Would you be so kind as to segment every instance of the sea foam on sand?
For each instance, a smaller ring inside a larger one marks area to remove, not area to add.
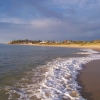
[[[40,87],[39,92],[40,90],[40,95],[37,94],[37,96],[39,96],[43,98],[43,100],[61,100],[65,99],[72,100],[84,100],[83,96],[82,98],[78,90],[78,88],[79,88],[81,87],[77,85],[79,84],[75,81],[76,77],[77,73],[78,75],[78,70],[81,70],[82,68],[82,64],[85,64],[93,60],[100,59],[100,55],[99,55],[95,53],[99,53],[90,49],[83,49],[81,50],[85,51],[78,54],[91,54],[87,57],[79,57],[75,58],[63,59],[60,58],[53,62],[52,61],[52,65],[50,67],[49,71],[45,73],[45,78],[42,82],[41,84],[40,82]]]
[[[21,94],[21,92],[16,91],[20,96],[20,98],[16,100],[35,100],[34,96],[35,97],[39,99],[40,100],[85,100],[81,95],[79,91],[79,89],[82,87],[78,86],[77,80],[76,82],[77,75],[79,72],[77,71],[82,69],[82,64],[85,64],[93,60],[95,60],[100,59],[100,55],[99,52],[94,51],[90,49],[80,49],[84,52],[80,52],[76,54],[89,54],[85,57],[81,57],[67,58],[58,58],[47,64],[47,69],[43,75],[42,80],[36,84],[38,87],[36,92],[35,93],[34,86],[35,88],[34,84],[27,84],[24,88],[24,86],[21,88],[19,89],[21,90],[23,94]],[[15,90],[13,90],[8,93],[11,95],[12,92],[16,92]],[[10,100],[11,96],[10,97],[9,100]],[[26,93],[29,92],[31,93]]]

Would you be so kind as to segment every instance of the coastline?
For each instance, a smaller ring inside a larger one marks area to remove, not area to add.
[[[77,84],[83,88],[80,90],[80,94],[83,95],[81,96],[87,100],[99,100],[100,98],[100,79],[97,77],[100,76],[100,60],[94,60],[90,62],[81,66],[83,66],[83,69],[78,72],[81,73],[77,75],[77,79],[75,80],[79,83]],[[100,49],[95,49],[97,48],[93,49],[96,51],[99,51],[100,53]]]

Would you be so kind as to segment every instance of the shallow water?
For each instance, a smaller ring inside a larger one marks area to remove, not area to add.
[[[72,48],[52,47],[27,46],[13,45],[5,45],[1,44],[0,47],[0,100],[61,100],[65,99],[74,100],[84,100],[79,93],[80,92],[76,89],[80,88],[75,80],[78,73],[78,70],[82,69],[81,65],[90,61],[94,59],[98,59],[100,58],[99,55],[93,54],[94,52],[90,50],[84,49],[84,50]],[[71,96],[74,95],[75,95],[75,97]]]
[[[0,44],[0,86],[1,90],[0,95],[0,100],[4,97],[5,99],[2,100],[8,100],[5,98],[5,94],[1,91],[4,91],[5,92],[4,88],[7,86],[12,86],[22,78],[27,75],[27,72],[32,70],[33,69],[34,69],[39,66],[46,65],[48,61],[49,62],[59,57],[71,57],[75,56],[73,54],[81,50],[76,49],[64,48],[52,47],[48,47],[28,46],[12,45],[8,45]]]

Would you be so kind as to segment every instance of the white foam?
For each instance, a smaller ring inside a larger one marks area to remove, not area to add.
[[[78,54],[93,54],[100,53],[91,49],[79,49],[83,51],[81,52],[75,53]]]
[[[84,100],[83,96],[82,98],[81,96],[77,89],[80,88],[75,80],[76,78],[77,73],[78,75],[78,70],[81,70],[82,68],[82,64],[85,64],[95,59],[100,59],[100,55],[93,54],[95,53],[99,53],[90,49],[81,49],[86,52],[84,53],[87,54],[92,54],[87,57],[81,57],[66,59],[58,59],[54,62],[52,63],[54,63],[50,69],[48,73],[45,73],[45,77],[46,77],[44,81],[40,84],[40,88],[39,90],[41,94],[43,97],[43,99],[41,100],[62,100],[62,98],[67,98],[65,99],[70,98],[72,100]],[[48,95],[45,95],[46,94]]]
[[[45,72],[43,76],[44,76],[41,82],[37,83],[38,87],[37,89],[36,87],[37,92],[34,90],[35,84],[28,84],[24,85],[28,87],[22,88],[21,87],[21,91],[25,91],[19,96],[21,97],[17,100],[23,100],[23,98],[25,98],[24,100],[31,100],[30,98],[34,96],[39,97],[37,98],[41,98],[41,100],[61,100],[65,99],[72,100],[85,100],[81,95],[78,90],[80,88],[81,88],[75,80],[76,80],[78,72],[78,70],[81,70],[82,68],[82,64],[85,64],[93,60],[100,59],[100,57],[99,53],[90,49],[82,49],[82,51],[88,54],[91,54],[86,57],[82,57],[68,58],[59,58],[55,60],[50,63],[48,63],[46,67],[47,67],[47,71]],[[27,91],[31,93],[27,94]],[[10,91],[10,95],[12,92],[13,91]]]

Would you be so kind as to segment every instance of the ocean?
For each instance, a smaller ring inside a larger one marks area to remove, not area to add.
[[[70,48],[60,47],[56,47],[38,46],[18,45],[14,45],[0,44],[0,100],[86,100],[81,96],[80,92],[81,88],[76,80],[78,74],[80,73],[77,71],[82,69],[82,64],[85,64],[93,60],[100,59],[100,55],[99,52],[94,51],[91,49]]]

